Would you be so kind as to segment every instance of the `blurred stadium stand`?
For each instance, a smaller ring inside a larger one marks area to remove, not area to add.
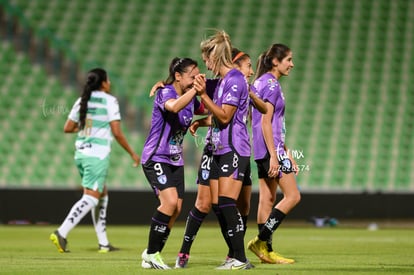
[[[94,66],[101,66],[107,69],[114,85],[114,94],[120,99],[124,120],[124,130],[136,150],[140,152],[150,122],[152,101],[147,95],[152,84],[167,77],[169,61],[176,56],[188,56],[198,60],[202,71],[206,71],[199,54],[199,44],[210,28],[224,29],[229,33],[235,46],[249,53],[255,63],[257,56],[273,43],[279,42],[289,45],[293,51],[295,67],[290,76],[282,80],[286,101],[287,142],[303,171],[297,180],[303,192],[366,192],[405,193],[414,191],[414,88],[412,78],[414,74],[414,1],[326,0],[261,0],[202,0],[106,1],[90,0],[54,1],[0,0],[1,23],[0,72],[1,77],[0,140],[0,188],[58,188],[79,187],[79,177],[72,161],[74,136],[63,134],[62,127],[73,102],[79,94],[82,75]],[[114,189],[149,189],[141,170],[132,170],[130,158],[114,143],[109,180],[109,185]],[[194,190],[195,171],[201,149],[191,137],[186,137],[187,187]]]

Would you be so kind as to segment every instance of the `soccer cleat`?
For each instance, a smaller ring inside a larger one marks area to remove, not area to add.
[[[98,251],[98,253],[106,253],[111,252],[118,251],[121,249],[116,247],[115,247],[110,244],[106,245],[103,245],[99,244]]]
[[[273,251],[269,252],[268,253],[269,257],[273,262],[275,264],[293,264],[295,261],[292,259],[286,258],[279,254]]]
[[[274,261],[270,258],[269,253],[267,249],[267,245],[266,241],[264,241],[260,240],[257,236],[255,238],[248,242],[248,249],[252,251],[262,262],[269,263],[274,263]]]
[[[142,268],[147,269],[151,269],[152,267],[152,265],[148,262],[144,260],[142,260],[141,265]]]
[[[143,259],[141,266],[144,268],[163,269],[163,270],[170,269],[171,269],[169,266],[164,263],[162,258],[160,252],[157,252],[153,254],[149,254],[147,253],[147,249],[145,249],[141,256],[142,256],[142,261]]]
[[[228,256],[226,256],[226,258],[224,262],[215,269],[225,269],[224,267],[232,262],[234,258],[232,258]]]
[[[152,267],[151,263],[148,261],[147,261],[143,259],[148,257],[147,254],[148,256],[147,251],[147,249],[145,249],[142,254],[141,256],[142,260],[141,267],[145,269],[151,269]]]
[[[225,262],[221,265],[216,268],[218,270],[239,270],[252,269],[254,266],[247,260],[246,262],[242,262],[234,258],[227,258]]]
[[[215,269],[225,269],[227,268],[223,268],[230,263],[230,262],[234,259],[229,257],[229,256],[227,256],[224,262]]]
[[[144,257],[147,257],[147,249],[145,249],[142,254],[141,256],[143,260],[142,259],[141,267],[145,269],[151,269],[152,267],[152,266],[149,261],[148,263],[145,259],[144,261]]]
[[[185,268],[187,266],[189,258],[189,254],[181,253],[179,253],[176,259],[175,269],[176,268]]]
[[[66,249],[67,244],[67,240],[60,235],[58,231],[59,230],[55,230],[50,236],[49,238],[55,245],[60,253],[65,253],[70,251]]]

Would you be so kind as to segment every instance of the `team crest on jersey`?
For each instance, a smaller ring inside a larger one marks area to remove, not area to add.
[[[207,170],[202,170],[202,176],[203,180],[207,180],[209,177],[209,171]]]
[[[288,169],[291,169],[292,165],[290,160],[289,159],[286,159],[282,160],[282,166]]]
[[[268,79],[269,90],[272,90],[272,92],[275,88],[276,87],[278,86],[278,81],[277,83],[276,79],[275,79],[271,78],[273,79]]]
[[[189,117],[184,115],[183,118],[185,125],[189,125],[191,122],[193,118],[194,117],[190,116]]]
[[[157,179],[159,183],[164,185],[165,184],[167,183],[167,179],[166,175],[160,175]]]

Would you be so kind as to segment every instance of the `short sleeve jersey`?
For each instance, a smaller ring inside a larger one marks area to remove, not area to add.
[[[285,121],[285,101],[280,84],[272,74],[266,73],[256,80],[251,88],[263,101],[271,103],[274,107],[274,111],[271,123],[275,148],[278,154],[284,154],[285,134],[286,134]],[[261,120],[262,120],[262,114],[257,110],[253,108],[252,113],[252,130],[254,158],[256,160],[265,158],[267,151],[267,147],[263,136]]]
[[[153,106],[151,126],[149,134],[144,144],[144,147],[142,152],[141,163],[144,164],[149,160],[170,164],[176,166],[184,166],[183,151],[183,143],[184,137],[193,118],[194,106],[194,99],[181,110],[177,113],[168,112],[165,108],[165,104],[168,100],[180,98],[172,85],[166,85],[165,87],[158,91]]]
[[[213,155],[222,155],[234,150],[241,156],[250,156],[250,147],[249,136],[247,128],[248,108],[249,104],[248,93],[248,84],[243,74],[238,69],[233,69],[228,72],[224,78],[220,80],[216,88],[213,100],[216,105],[221,106],[225,104],[237,107],[237,109],[228,125],[221,125],[213,115],[211,131],[211,140],[213,144]]]
[[[75,158],[86,157],[97,157],[102,159],[108,156],[111,150],[111,144],[113,139],[110,124],[111,121],[117,120],[121,119],[118,102],[115,97],[103,91],[93,91],[87,105],[87,113],[85,121],[85,126],[83,130],[79,131],[75,144],[76,150]],[[73,106],[69,114],[68,118],[74,122],[79,123],[80,98],[79,97]]]

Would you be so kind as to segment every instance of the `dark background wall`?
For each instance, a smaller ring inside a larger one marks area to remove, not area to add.
[[[344,193],[315,194],[303,193],[301,203],[288,215],[289,220],[307,221],[311,216],[322,217],[327,216],[339,219],[414,219],[414,194],[384,194],[380,193],[372,194],[365,193],[353,194]],[[0,222],[7,223],[11,221],[36,223],[43,222],[60,225],[72,206],[82,195],[82,190],[41,190],[1,189],[0,194]],[[158,204],[153,192],[133,191],[111,191],[108,212],[108,223],[115,224],[148,224],[151,217]],[[188,212],[194,204],[196,192],[187,192],[184,198],[183,210],[178,221],[184,221]],[[258,193],[252,193],[250,220],[255,220],[257,211]],[[81,223],[91,223],[90,215],[87,215]],[[206,219],[215,220],[215,216],[210,213]],[[282,195],[277,198],[280,199]]]

